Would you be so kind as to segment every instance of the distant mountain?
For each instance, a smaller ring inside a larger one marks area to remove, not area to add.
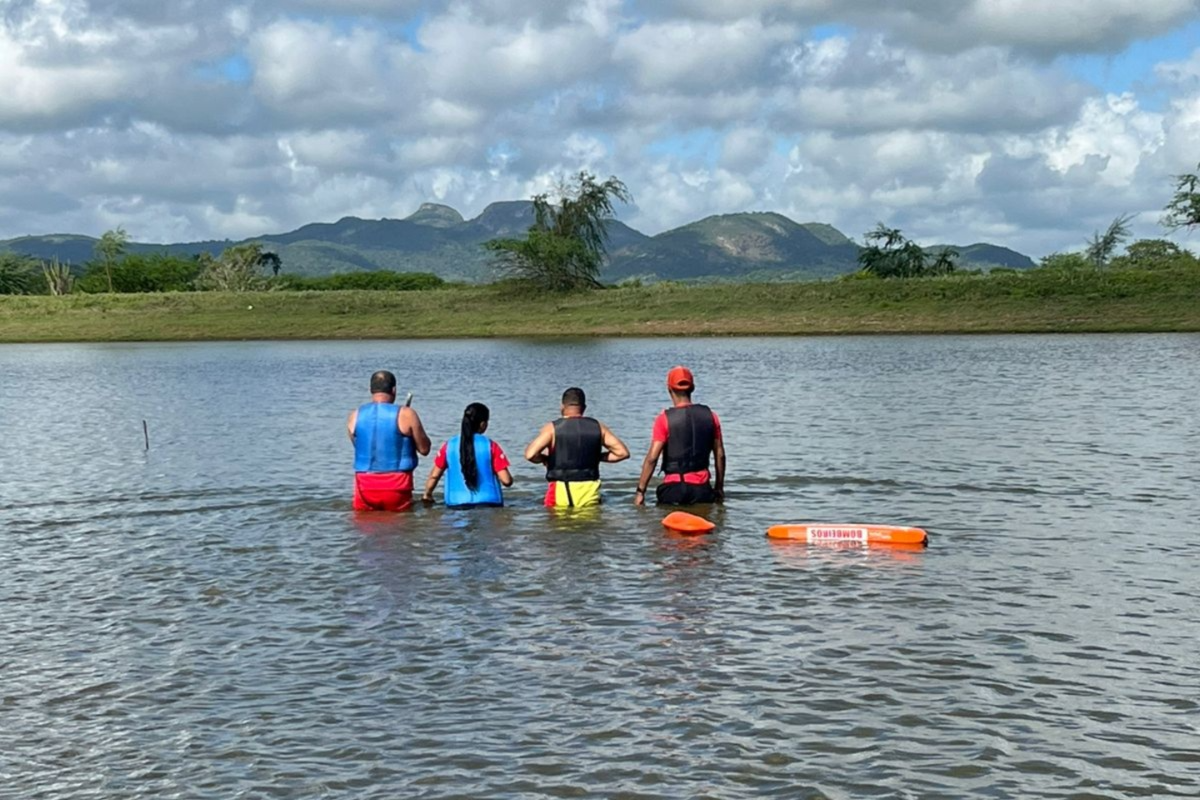
[[[675,280],[697,278],[743,279],[750,273],[776,272],[793,277],[827,277],[854,271],[859,248],[830,226],[801,225],[782,215],[774,213],[741,213],[713,216],[614,250],[605,277],[611,280],[635,276],[649,276]]]
[[[936,245],[925,248],[927,252],[936,254],[952,246],[959,254],[958,263],[960,267],[970,269],[989,269],[999,267],[1021,269],[1034,268],[1035,263],[1030,257],[1005,247],[984,243],[978,243],[966,246]]]
[[[423,203],[416,212],[406,218],[406,221],[438,228],[451,228],[462,224],[465,220],[457,210],[445,205],[433,203]]]
[[[833,277],[857,269],[858,245],[829,224],[814,222],[800,224],[778,213],[758,212],[712,216],[650,237],[615,219],[608,224],[610,263],[602,270],[602,281],[613,282],[635,277],[653,280],[777,280]],[[523,236],[534,219],[530,201],[507,201],[491,204],[470,221],[450,206],[427,202],[406,218],[369,220],[349,216],[332,223],[312,223],[288,232],[260,236],[245,241],[258,242],[279,255],[287,274],[316,275],[378,269],[431,272],[449,280],[484,281],[495,277],[490,255],[481,245],[492,238]],[[79,266],[92,259],[96,238],[62,234],[0,240],[0,248],[44,259],[55,258]],[[982,243],[956,248],[965,268],[1033,267],[1032,259],[1006,248]],[[217,253],[239,241],[203,241],[167,244],[130,243],[130,252]]]

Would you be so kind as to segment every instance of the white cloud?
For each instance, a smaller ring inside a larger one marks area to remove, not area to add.
[[[1197,16],[1197,0],[1061,0],[942,0],[885,4],[864,0],[396,0],[9,0],[0,19],[0,236],[53,231],[96,233],[121,223],[137,238],[165,240],[236,237],[346,216],[405,216],[426,200],[446,201],[470,217],[492,201],[525,197],[584,167],[625,180],[638,201],[625,218],[651,233],[713,213],[774,209],[802,221],[828,221],[857,237],[881,218],[923,241],[993,239],[1037,254],[1074,244],[1121,212],[1139,212],[1137,232],[1151,235],[1175,174],[1195,167],[1200,130],[1200,54],[1152,67],[1123,94],[1064,73],[1062,52],[1118,52],[1130,41],[1173,30]]]
[[[678,21],[646,24],[619,38],[614,49],[615,62],[628,68],[630,80],[636,85],[653,91],[676,90],[700,92],[718,85],[726,89],[744,84],[766,68],[768,59],[777,47],[795,39],[797,28],[781,25],[765,25],[757,19],[742,19],[726,24]]]
[[[283,117],[310,125],[339,125],[348,122],[361,122],[393,115],[396,109],[413,103],[414,85],[403,80],[412,72],[420,72],[413,52],[407,45],[393,41],[381,32],[366,28],[356,28],[345,34],[338,34],[327,26],[307,21],[281,21],[268,26],[254,35],[248,47],[254,69],[253,90],[269,110]]]
[[[1049,56],[1064,53],[1093,52],[1116,52],[1138,39],[1159,35],[1200,16],[1200,5],[1194,0],[962,0],[906,0],[884,3],[873,0],[665,0],[659,7],[695,19],[727,21],[762,15],[806,25],[838,24],[851,25],[951,51],[962,51],[981,46],[1005,46]]]

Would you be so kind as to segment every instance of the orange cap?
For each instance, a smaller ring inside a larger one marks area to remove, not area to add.
[[[694,389],[694,379],[690,370],[682,366],[676,366],[669,371],[667,377],[667,385],[669,389],[676,390],[690,390]]]

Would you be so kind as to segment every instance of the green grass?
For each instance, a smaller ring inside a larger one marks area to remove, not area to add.
[[[608,336],[822,334],[846,333],[1200,331],[1200,270],[1062,273],[1037,270],[993,276],[965,275],[902,281],[868,280],[687,286],[671,284],[613,289],[570,295],[537,295],[502,286],[403,292],[357,291],[79,295],[64,297],[0,297],[0,342],[45,341],[159,341],[245,339],[400,338],[595,335]]]

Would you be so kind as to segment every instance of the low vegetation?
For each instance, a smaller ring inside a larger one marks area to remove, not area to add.
[[[200,292],[145,294],[76,294],[64,297],[0,297],[0,341],[117,341],[246,339],[715,335],[1153,331],[1200,331],[1200,267],[1193,258],[1186,264],[1157,268],[1062,269],[1054,267],[980,274],[964,273],[904,280],[863,278],[797,283],[697,285],[665,283],[553,295],[517,292],[510,286],[461,287],[409,292],[351,290],[323,291]]]
[[[110,231],[97,243],[95,257],[78,275],[63,265],[0,252],[0,317],[0,341],[83,341],[398,337],[479,337],[613,335],[696,335],[1058,331],[1200,331],[1200,259],[1167,239],[1140,239],[1121,251],[1129,236],[1127,216],[1119,217],[1083,251],[1050,254],[1033,270],[961,271],[951,250],[926,251],[884,224],[867,234],[858,272],[828,281],[689,285],[633,282],[605,288],[598,278],[611,202],[629,197],[615,177],[603,183],[582,172],[554,206],[542,195],[529,239],[493,241],[490,249],[512,260],[514,278],[486,286],[450,285],[433,274],[374,271],[311,278],[287,275],[278,256],[255,244],[233,245],[218,255],[128,254],[123,230]],[[1163,222],[1176,227],[1200,226],[1196,176],[1178,176],[1178,192]]]

